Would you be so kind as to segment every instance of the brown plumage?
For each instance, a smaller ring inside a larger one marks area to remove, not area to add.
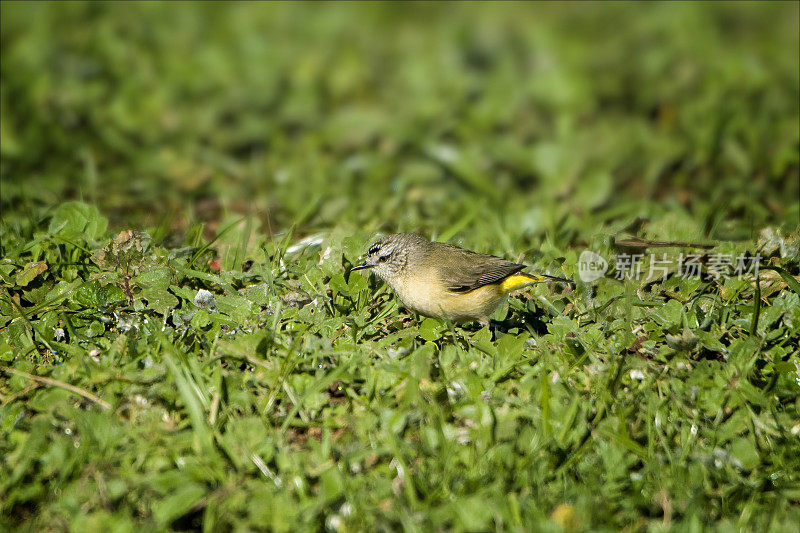
[[[389,284],[403,303],[409,310],[425,316],[438,317],[459,323],[476,320],[484,324],[488,323],[490,315],[511,291],[549,279],[569,281],[551,276],[521,272],[526,266],[494,256],[474,252],[449,244],[430,241],[416,234],[401,233],[383,236],[370,247],[366,260],[352,270],[371,269]]]

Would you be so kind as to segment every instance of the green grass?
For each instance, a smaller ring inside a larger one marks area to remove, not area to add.
[[[296,530],[789,531],[800,522],[800,265],[798,9],[795,3],[521,4],[51,4],[2,2],[0,99],[0,530]],[[378,280],[350,271],[377,232],[409,231],[525,262],[535,269],[578,279],[578,255],[590,249],[610,261],[609,275],[574,288],[542,284],[514,297],[495,314],[499,332],[411,317]],[[667,253],[669,278],[615,280],[628,237],[713,244],[710,254],[761,254],[760,276],[710,276],[708,261],[698,279],[680,276],[674,266],[687,247],[633,249],[646,255]],[[214,305],[195,298],[201,289],[214,294]]]

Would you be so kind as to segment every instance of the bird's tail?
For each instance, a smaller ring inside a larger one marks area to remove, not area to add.
[[[550,280],[565,282],[574,286],[574,281],[550,275],[524,272],[518,272],[504,279],[501,285],[502,290],[506,293],[522,289],[533,284]]]
[[[564,282],[573,285],[576,283],[572,280],[560,277],[544,274],[521,272],[517,273],[522,275],[536,282],[541,282],[549,280],[556,281]]]

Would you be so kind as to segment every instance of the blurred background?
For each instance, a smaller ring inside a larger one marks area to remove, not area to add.
[[[10,2],[0,3],[0,516],[0,531],[322,530],[486,531],[530,528],[545,531],[790,531],[799,522],[798,377],[800,218],[800,2],[544,3]],[[532,269],[578,280],[577,288],[539,283],[495,312],[501,334],[411,319],[377,278],[348,272],[377,232],[411,231],[529,264]],[[654,249],[640,279],[615,251],[645,251],[648,239],[715,245],[703,258],[705,277],[678,270],[691,246],[671,246],[670,276],[651,274],[663,248]],[[721,258],[762,254],[760,276],[713,276]],[[581,266],[607,261],[594,282],[578,276]]]
[[[95,203],[115,227],[155,227],[166,240],[199,221],[212,236],[225,216],[249,214],[260,232],[272,234],[292,228],[301,235],[334,227],[372,231],[414,230],[443,238],[477,240],[501,233],[532,243],[547,239],[555,246],[577,246],[590,235],[629,231],[653,238],[746,240],[767,223],[796,229],[798,220],[799,98],[798,3],[416,3],[32,3],[2,2],[1,135],[2,212],[6,228],[35,218],[67,198]]]

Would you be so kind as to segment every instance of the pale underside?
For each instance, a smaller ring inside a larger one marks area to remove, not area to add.
[[[463,292],[455,292],[439,281],[440,277],[427,272],[414,276],[413,280],[405,276],[398,276],[393,279],[391,285],[398,297],[406,308],[423,316],[444,318],[455,323],[475,321],[487,324],[492,313],[505,299],[510,291],[519,289],[535,282],[519,274],[512,274],[500,279],[496,282],[480,286],[474,289]]]

